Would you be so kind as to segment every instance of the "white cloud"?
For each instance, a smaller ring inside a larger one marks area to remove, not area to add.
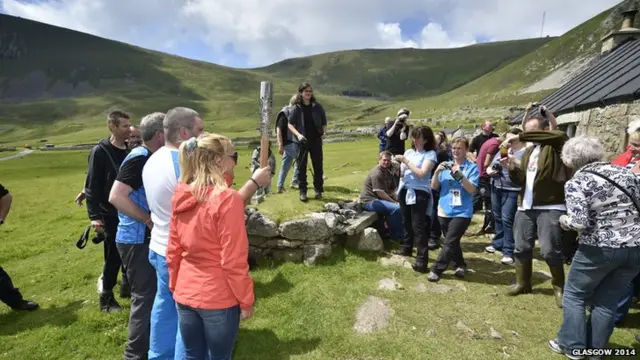
[[[547,11],[545,34],[560,35],[600,12],[617,4],[619,0],[481,0],[324,0],[320,2],[301,2],[294,0],[44,0],[28,3],[17,0],[0,0],[6,13],[161,50],[197,39],[206,42],[222,59],[225,46],[232,43],[236,52],[246,54],[252,66],[261,66],[290,57],[354,48],[392,48],[405,47],[428,48],[446,48],[474,44],[477,37],[504,40],[539,36],[542,11]],[[427,13],[422,31],[410,38],[403,36],[400,27],[401,20],[413,17],[418,13]]]

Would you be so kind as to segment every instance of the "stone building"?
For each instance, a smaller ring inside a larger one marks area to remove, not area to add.
[[[600,138],[610,157],[623,152],[628,140],[627,125],[634,120],[640,120],[640,30],[633,26],[637,10],[629,10],[622,13],[623,20],[620,30],[611,32],[602,39],[602,48],[600,58],[589,67],[566,84],[538,102],[547,106],[556,116],[559,127],[571,137],[578,135],[588,135]],[[512,125],[522,124],[524,114],[520,113],[510,121]]]

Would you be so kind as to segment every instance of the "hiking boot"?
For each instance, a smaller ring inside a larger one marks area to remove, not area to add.
[[[454,275],[455,277],[460,278],[464,278],[466,273],[466,269],[463,267],[459,267],[455,270]]]
[[[412,269],[417,272],[420,273],[425,274],[429,272],[429,271],[426,264],[421,265],[417,263],[412,265]]]
[[[29,300],[22,300],[18,306],[12,307],[13,310],[18,311],[31,311],[35,310],[39,308],[39,304],[33,301]]]
[[[122,281],[120,287],[120,297],[125,299],[131,297],[130,285],[126,282]]]
[[[440,249],[440,240],[438,239],[430,239],[427,246],[428,250],[432,250],[430,251],[437,250],[439,247]]]
[[[516,284],[511,287],[507,292],[507,296],[516,296],[522,294],[530,293],[532,290],[531,280],[532,278],[532,259],[528,259],[524,260],[520,258],[515,258]]]
[[[101,311],[107,313],[115,312],[119,312],[123,309],[121,307],[115,299],[113,293],[103,293],[100,295],[99,302]]]
[[[300,201],[305,202],[308,200],[307,195],[306,193],[300,193]]]
[[[556,304],[559,308],[562,308],[563,296],[563,290],[565,282],[564,265],[559,265],[557,266],[549,266],[550,272],[552,276],[551,282],[553,287]]]
[[[277,189],[277,193],[280,194],[284,193],[286,191],[284,187],[281,187]]]
[[[315,195],[315,199],[318,200],[322,199],[323,193],[321,192],[316,192]]]
[[[439,275],[433,271],[430,271],[427,277],[427,280],[430,282],[438,282],[440,279],[440,275]]]

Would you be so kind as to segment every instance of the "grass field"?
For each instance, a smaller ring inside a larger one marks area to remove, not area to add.
[[[512,267],[500,265],[498,255],[489,255],[482,252],[489,239],[466,238],[463,245],[471,273],[462,281],[446,276],[440,283],[453,289],[446,293],[436,293],[425,277],[405,268],[386,268],[377,263],[374,255],[336,249],[331,259],[314,267],[294,264],[272,264],[254,272],[257,300],[255,317],[242,325],[234,357],[241,360],[332,359],[559,359],[546,347],[546,341],[555,336],[561,320],[561,311],[555,307],[549,282],[535,275],[535,294],[511,298],[502,295],[514,278]],[[14,313],[0,306],[0,359],[21,360],[74,359],[120,359],[127,339],[128,301],[121,301],[125,309],[122,313],[105,315],[98,310],[96,281],[101,271],[102,248],[91,243],[83,250],[75,248],[75,242],[87,223],[86,210],[75,207],[72,200],[83,184],[87,153],[83,151],[42,153],[37,151],[23,158],[0,162],[1,181],[14,195],[12,212],[0,230],[0,264],[12,277],[25,296],[40,303],[43,309],[32,313]],[[327,198],[347,198],[357,195],[349,191],[360,187],[366,170],[375,165],[375,140],[352,143],[328,144],[325,148]],[[353,330],[356,309],[370,295],[386,298],[394,312],[387,329],[372,335],[356,335]],[[260,207],[275,217],[282,218],[320,207],[321,202],[311,201],[305,206],[295,199],[295,193],[269,197]],[[616,329],[611,339],[612,347],[637,347],[632,338],[640,323],[640,313],[636,307],[629,315],[630,328]],[[394,276],[405,288],[391,293],[377,290],[378,280]],[[239,165],[236,182],[241,183],[248,175],[248,170]],[[455,327],[461,321],[476,332],[470,335]],[[248,163],[249,149],[241,150],[241,164]],[[491,327],[503,335],[503,339],[494,339],[489,335]],[[548,271],[539,258],[535,265],[535,271]],[[416,292],[417,284],[426,284],[427,293]],[[430,253],[430,266],[438,251]]]

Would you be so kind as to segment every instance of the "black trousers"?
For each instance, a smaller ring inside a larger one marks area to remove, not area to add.
[[[115,239],[119,221],[117,217],[105,217],[104,220],[105,239],[103,242],[103,254],[104,258],[103,273],[103,292],[108,293],[112,293],[115,286],[116,286],[118,274],[122,266],[121,258],[117,248]],[[126,273],[123,268],[123,282],[126,282]]]
[[[126,269],[131,289],[131,307],[129,321],[129,332],[128,341],[124,353],[124,360],[135,359],[146,359],[149,348],[150,338],[151,314],[156,294],[157,284],[156,272],[149,260],[149,242],[148,240],[141,244],[116,244]]]
[[[442,236],[442,231],[438,216],[437,215],[438,211],[439,191],[433,190],[432,188],[432,214],[430,224],[430,242],[433,244],[439,244]]]
[[[19,290],[19,289],[14,287],[11,279],[8,273],[7,274],[1,266],[0,269],[0,300],[7,305],[12,308],[18,307],[22,303],[23,299],[22,295]]]
[[[421,267],[426,267],[428,260],[428,243],[430,232],[430,218],[427,214],[427,210],[431,194],[424,191],[416,190],[416,203],[412,205],[406,205],[406,189],[402,189],[399,195],[399,199],[404,229],[404,237],[403,246],[406,253],[412,252],[414,244],[414,238],[417,239],[417,247],[416,266]]]
[[[482,230],[491,229],[495,229],[495,221],[493,217],[492,209],[491,192],[491,178],[487,176],[484,177],[480,177],[479,180],[478,186],[475,193],[473,194],[474,212],[481,210],[484,206],[485,213],[483,225]]]
[[[465,232],[470,224],[471,219],[467,218],[450,218],[438,217],[445,237],[443,246],[435,263],[431,270],[440,276],[445,271],[450,263],[452,263],[454,268],[458,268],[461,267],[466,268],[460,241]]]
[[[313,169],[313,185],[316,192],[320,193],[324,192],[323,185],[323,149],[322,138],[315,139],[307,139],[307,141],[299,144],[299,149],[297,161],[297,166],[299,189],[301,193],[306,193],[308,188],[307,176],[308,156],[310,156]]]

